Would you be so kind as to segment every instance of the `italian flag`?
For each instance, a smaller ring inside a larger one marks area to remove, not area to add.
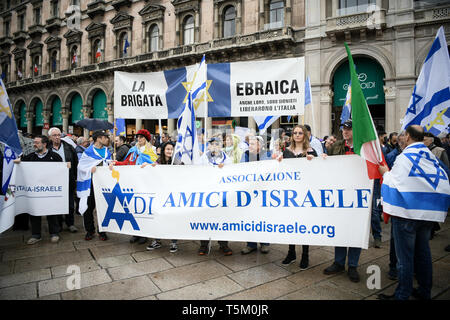
[[[354,152],[366,160],[369,179],[381,179],[382,177],[378,170],[379,165],[383,165],[387,166],[386,162],[382,153],[380,144],[375,126],[368,108],[366,100],[363,94],[350,50],[347,44],[345,43],[349,61],[351,81],[351,111],[353,134],[353,144]]]

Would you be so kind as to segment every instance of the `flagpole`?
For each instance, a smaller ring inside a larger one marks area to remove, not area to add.
[[[114,143],[113,141],[114,148],[113,159],[115,162],[116,158],[116,146],[115,139],[117,131],[117,125],[115,116],[113,116],[114,130]]]

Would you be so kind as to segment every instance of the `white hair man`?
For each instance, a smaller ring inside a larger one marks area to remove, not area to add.
[[[77,232],[78,231],[74,224],[74,196],[76,185],[78,158],[76,153],[75,148],[65,141],[61,139],[61,132],[59,128],[54,127],[49,129],[48,133],[50,142],[49,149],[56,153],[60,155],[64,163],[65,162],[70,163],[69,168],[69,214],[65,215],[58,216],[58,220],[62,230],[63,222],[63,218],[66,223],[71,233],[72,232]]]

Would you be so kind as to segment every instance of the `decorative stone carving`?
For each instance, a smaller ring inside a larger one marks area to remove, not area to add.
[[[115,31],[126,28],[131,29],[132,28],[132,24],[134,17],[124,12],[118,12],[114,18],[110,20],[110,23],[114,25],[113,31]]]
[[[91,39],[91,38],[100,36],[100,37],[104,38],[105,34],[106,26],[106,24],[102,23],[91,22],[86,28],[85,30],[88,32],[88,38]]]

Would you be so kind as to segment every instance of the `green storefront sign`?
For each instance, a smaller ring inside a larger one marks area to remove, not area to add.
[[[368,105],[374,105],[385,104],[385,97],[383,88],[385,73],[381,66],[373,60],[368,58],[355,58],[354,60],[360,83]],[[340,66],[336,71],[333,82],[333,92],[334,90],[333,106],[343,106],[345,103],[348,86],[350,79],[349,66],[348,61]]]
[[[43,105],[42,101],[39,100],[36,104],[35,109],[35,125],[36,127],[43,126],[44,122],[43,113]]]
[[[63,124],[63,120],[61,112],[61,101],[59,98],[55,98],[52,104],[52,125],[55,126],[60,126]]]

